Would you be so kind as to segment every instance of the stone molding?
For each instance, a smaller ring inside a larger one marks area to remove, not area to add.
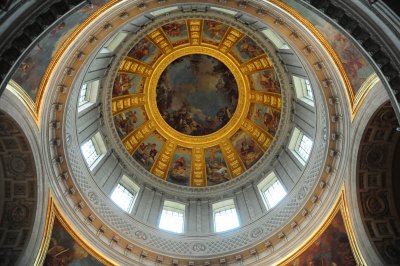
[[[326,66],[323,71],[318,72],[318,79],[321,81],[326,79],[326,75],[333,79],[333,85],[325,89],[323,93],[326,100],[320,103],[332,102],[328,108],[329,114],[343,113],[344,117],[341,121],[329,122],[329,128],[318,127],[316,143],[321,143],[323,147],[314,149],[311,160],[316,164],[314,170],[317,176],[322,175],[319,180],[324,182],[319,182],[318,185],[314,182],[308,183],[310,190],[303,191],[302,187],[287,198],[282,206],[286,206],[289,201],[297,202],[296,195],[302,195],[295,209],[294,218],[299,220],[299,225],[306,230],[316,222],[312,219],[304,220],[313,210],[322,208],[326,209],[336,196],[339,190],[341,182],[344,159],[347,155],[344,148],[347,144],[348,140],[348,136],[343,129],[348,128],[349,118],[343,110],[348,110],[348,108],[344,90],[340,79],[335,77],[336,70],[323,50],[316,46],[315,53],[304,59],[310,65],[314,65],[316,58]],[[68,186],[73,185],[70,179],[65,180],[64,171],[70,172],[71,168],[67,168],[65,161],[54,164],[47,159],[46,163],[51,171],[50,175],[58,177],[52,180],[52,186],[58,199],[72,221],[83,236],[93,239],[94,235],[97,235],[100,241],[96,244],[99,249],[104,250],[104,246],[101,243],[107,242],[108,237],[112,236],[113,231],[116,227],[120,227],[125,230],[130,228],[136,229],[133,225],[125,228],[121,223],[127,216],[119,214],[115,216],[116,220],[113,224],[109,225],[105,224],[100,226],[98,222],[88,222],[89,213],[95,217],[96,213],[91,212],[94,204],[90,203],[91,209],[85,202],[86,200],[80,195],[83,191],[78,188],[77,193],[72,194],[68,193]],[[57,128],[57,124],[51,124],[55,126],[51,128],[47,121],[60,121],[60,124],[69,123],[67,120],[64,120],[61,113],[51,108],[51,104],[55,99],[59,102],[66,100],[66,96],[56,91],[48,91],[47,95],[48,99],[43,107],[44,112],[42,117],[44,134],[48,136],[55,137],[65,140],[61,135],[69,132],[63,132],[61,128]],[[79,63],[71,58],[65,58],[54,74],[54,78],[49,85],[51,87],[62,82],[72,82],[69,76],[66,80],[63,74],[63,67],[77,67]],[[280,254],[288,254],[289,249],[285,249],[279,248],[284,245],[288,248],[289,244],[285,241],[279,241],[278,235],[283,235],[277,231],[278,225],[269,225],[267,233],[273,231],[277,234],[269,237],[278,250]],[[257,242],[243,242],[240,238],[236,238],[243,243],[239,249],[233,248],[226,249],[221,253],[214,253],[214,256],[232,255],[239,251],[247,256],[246,251],[251,253],[250,246]],[[285,232],[284,236],[287,241],[294,239],[298,239],[294,231],[289,230],[289,225],[291,221],[286,221],[287,225],[281,223],[281,229]],[[306,40],[302,39],[314,39],[305,32],[300,39],[290,40],[291,44],[301,51]],[[339,150],[342,154],[336,159],[327,157],[326,146],[322,143],[329,140],[329,148],[333,148]],[[64,148],[50,148],[46,142],[44,144],[48,158],[56,158]],[[294,28],[303,31],[295,21],[288,17],[285,26],[272,25],[272,27],[283,27],[287,31],[288,26],[291,33]],[[151,239],[143,235],[140,230],[132,236],[140,239],[134,241],[136,247],[145,247],[143,242]],[[252,235],[253,229],[256,229],[256,224],[237,230],[238,234]],[[107,254],[117,254],[123,252],[123,248],[119,244],[111,250],[106,248]],[[265,3],[276,20],[277,13],[282,13],[269,3]],[[326,199],[322,202],[318,202],[311,203],[311,195],[316,194],[321,195],[320,199]],[[69,142],[63,141],[62,146],[67,147],[68,153],[77,151],[69,146]],[[74,49],[78,49],[85,45],[83,40],[79,41],[74,45]],[[276,214],[280,212],[285,213],[285,207],[275,209],[272,213]],[[89,188],[87,181],[82,180],[82,183],[80,187]],[[258,229],[254,233],[255,238],[263,236]],[[265,238],[258,238],[257,243],[261,243],[268,238],[265,234]],[[318,212],[314,217],[326,215],[326,212]],[[167,244],[174,240],[179,241],[175,236],[173,240],[165,238]],[[338,102],[329,98],[333,95],[339,98]],[[235,237],[235,234],[223,236],[224,238]],[[318,165],[318,161],[326,165],[322,168]],[[183,257],[179,252],[174,254],[179,258]],[[116,14],[122,10],[113,10]],[[112,18],[108,14],[108,18],[112,23]],[[330,135],[333,131],[335,133],[334,137]],[[79,166],[83,162],[75,162]],[[263,252],[268,249],[264,247],[261,252]],[[321,112],[324,108],[320,111],[318,106],[316,111]],[[113,215],[111,210],[107,215]],[[205,259],[201,257],[194,256],[199,259]],[[160,234],[157,229],[154,233]],[[330,190],[330,193],[322,193],[327,191]],[[99,206],[103,203],[100,199]],[[167,256],[174,256],[172,253]],[[78,223],[79,219],[83,223]],[[156,246],[154,250],[159,250]],[[295,246],[290,245],[292,249]],[[126,259],[124,256],[121,260]],[[122,238],[119,242],[123,242]],[[247,249],[243,248],[247,245]]]
[[[40,141],[40,134],[36,124],[22,103],[10,91],[6,90],[0,99],[0,110],[10,116],[20,128],[22,133],[25,137],[25,145],[29,146],[31,157],[29,164],[33,171],[33,175],[29,177],[27,176],[21,180],[16,180],[20,187],[22,183],[26,183],[24,188],[21,187],[21,192],[25,190],[31,191],[34,195],[34,198],[27,199],[31,204],[30,209],[24,211],[33,212],[30,216],[31,221],[30,230],[31,233],[25,233],[27,237],[22,252],[18,257],[17,265],[26,265],[35,260],[40,248],[41,240],[38,236],[44,232],[44,226],[46,218],[46,211],[48,191],[47,184],[47,176],[45,176],[43,166],[41,162],[42,160],[41,151],[38,144]],[[18,202],[22,203],[26,201],[18,195],[14,203],[18,204]],[[20,162],[17,167],[21,167]],[[13,225],[16,226],[18,222]]]

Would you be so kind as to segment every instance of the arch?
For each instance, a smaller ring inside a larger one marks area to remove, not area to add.
[[[0,252],[7,265],[24,265],[29,261],[33,261],[40,247],[40,239],[38,239],[36,233],[44,231],[43,221],[45,220],[47,195],[44,188],[45,180],[42,175],[42,167],[40,163],[40,157],[37,142],[37,129],[34,121],[25,118],[29,116],[29,112],[25,109],[18,110],[18,106],[23,104],[15,100],[11,92],[6,91],[0,100],[0,146],[0,185],[1,193],[0,206],[0,226],[2,233],[0,245]]]

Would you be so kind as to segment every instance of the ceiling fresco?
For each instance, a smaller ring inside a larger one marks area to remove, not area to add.
[[[108,1],[104,0],[94,0],[67,17],[40,38],[36,45],[32,47],[30,51],[12,75],[12,80],[18,84],[18,92],[23,95],[25,101],[31,105],[32,112],[36,112],[40,107],[42,96],[55,60],[56,53],[69,38],[76,33],[76,28]],[[351,105],[356,104],[362,96],[370,78],[375,74],[374,70],[352,41],[338,30],[334,25],[317,14],[293,0],[283,0],[287,5],[292,7],[314,25],[337,55],[346,73],[343,73],[349,81],[349,97]],[[163,25],[161,29],[170,45],[175,46],[187,44],[195,39],[189,37],[189,32],[185,20],[179,20]],[[201,43],[218,46],[229,32],[229,26],[212,20],[204,20],[202,25],[201,38]],[[144,38],[138,46],[137,54],[132,54],[132,58],[138,59],[151,65],[161,56],[161,49],[171,49],[171,46],[164,47],[160,49],[155,45],[151,45],[151,38]],[[263,52],[248,38],[242,38],[239,42],[235,42],[235,47],[230,47],[231,55],[239,62],[244,62],[252,56],[256,56]],[[141,49],[149,49],[144,54],[140,55]],[[137,57],[143,55],[143,60]]]
[[[30,52],[21,63],[13,75],[11,79],[18,83],[32,100],[34,102],[36,101],[36,97],[40,94],[39,88],[48,66],[52,60],[53,56],[63,43],[74,30],[81,23],[108,1],[106,0],[93,0],[90,5],[86,5],[66,18],[56,26],[35,45]]]
[[[77,242],[63,226],[61,222],[56,218],[55,218],[48,248],[45,259],[43,265],[47,266],[66,265],[85,265],[100,266],[105,264],[100,262],[93,256],[87,251],[87,247],[82,247],[82,245]]]
[[[319,265],[357,265],[357,261],[353,253],[349,235],[346,230],[343,217],[340,211],[339,211],[332,220],[329,225],[318,238],[293,260],[287,263],[281,264],[286,266]]]
[[[282,0],[287,4],[292,7],[314,25],[317,29],[326,39],[339,57],[342,64],[350,80],[352,86],[353,94],[356,95],[367,79],[375,73],[372,67],[352,41],[343,34],[333,25],[311,10],[293,0]]]
[[[253,166],[268,149],[273,141],[280,122],[282,103],[281,87],[267,53],[254,40],[237,29],[219,22],[205,19],[182,19],[162,25],[134,43],[122,61],[112,87],[112,112],[115,128],[128,153],[144,168],[160,178],[178,185],[200,187],[216,185],[230,180],[240,175]]]
[[[234,77],[227,67],[218,60],[206,55],[192,54],[177,59],[167,67],[161,76],[157,85],[157,106],[164,120],[174,129],[182,133],[194,136],[205,135],[215,132],[224,126],[230,119],[236,109],[238,98],[238,89]]]

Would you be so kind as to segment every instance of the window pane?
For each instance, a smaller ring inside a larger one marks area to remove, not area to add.
[[[82,88],[81,88],[79,97],[78,101],[78,105],[80,106],[87,102],[86,98],[87,90],[87,84],[83,84]]]
[[[173,232],[177,233],[181,233],[183,232],[184,224],[184,212],[180,210],[175,209],[168,207],[170,208],[164,208],[161,215],[159,226],[160,229],[162,229]]]
[[[304,161],[308,160],[313,143],[307,136],[303,135],[301,139],[300,143],[297,149],[296,148],[297,153],[301,156]]]
[[[111,198],[120,208],[129,213],[131,212],[136,194],[135,192],[135,194],[131,192],[122,185],[118,184],[116,188],[114,190],[111,196]]]
[[[285,197],[286,193],[285,189],[283,187],[279,181],[277,179],[272,185],[265,189],[265,190],[263,193],[265,199],[268,206],[267,205],[267,209],[273,208],[276,205]]]
[[[305,80],[306,90],[306,91],[308,98],[313,99],[313,94],[310,82],[309,80]]]
[[[89,166],[89,167],[98,159],[100,155],[95,148],[92,140],[89,140],[81,146],[81,150],[86,161]]]
[[[220,211],[215,211],[214,215],[215,231],[217,232],[221,232],[229,230],[235,228],[239,227],[239,223],[236,211],[237,210],[233,207],[231,208]]]

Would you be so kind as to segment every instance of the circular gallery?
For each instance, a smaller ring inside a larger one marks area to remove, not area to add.
[[[87,1],[73,6],[71,1],[64,0],[70,10],[36,38],[7,74],[7,87],[0,99],[0,129],[0,170],[6,173],[0,187],[6,196],[0,200],[14,227],[4,227],[0,216],[0,250],[9,265],[55,265],[81,263],[88,265],[322,265],[396,265],[399,236],[396,159],[400,153],[397,103],[390,89],[397,77],[386,80],[392,72],[367,48],[372,46],[370,39],[359,42],[336,16],[333,8],[356,13],[358,8],[338,5],[290,0],[251,1],[217,0],[193,1]],[[16,261],[7,258],[18,251],[9,248],[13,240],[25,253]],[[29,199],[29,208],[22,197],[26,194]]]

